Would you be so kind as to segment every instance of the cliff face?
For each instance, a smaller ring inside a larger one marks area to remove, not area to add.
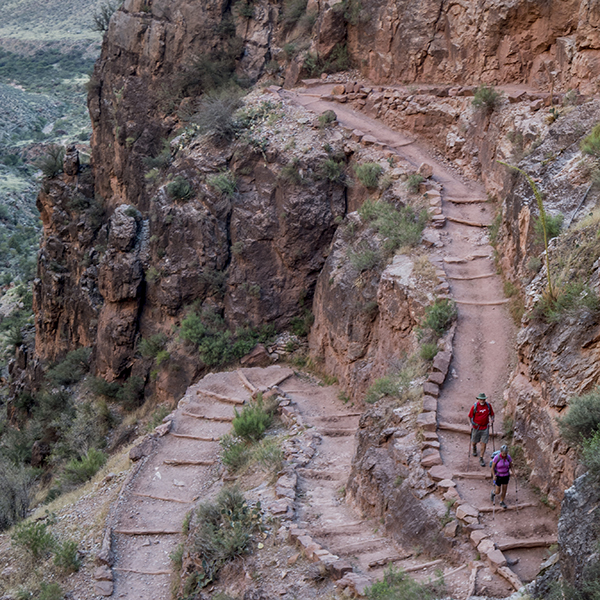
[[[425,82],[492,83],[497,84],[524,83],[534,87],[549,88],[551,81],[566,88],[577,87],[586,92],[594,91],[600,66],[600,38],[598,26],[600,19],[600,5],[594,0],[542,1],[504,0],[481,2],[446,3],[442,0],[430,0],[423,2],[405,0],[401,2],[378,1],[356,12],[355,25],[350,25],[348,39],[352,56],[361,57],[361,70],[376,82],[418,81]]]

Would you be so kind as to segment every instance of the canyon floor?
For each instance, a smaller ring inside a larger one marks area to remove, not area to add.
[[[175,413],[170,432],[158,440],[126,487],[113,514],[114,596],[131,600],[170,598],[171,554],[182,539],[182,523],[197,498],[212,494],[220,485],[215,463],[219,448],[218,437],[229,431],[234,408],[250,398],[251,388],[265,389],[276,384],[297,408],[304,425],[316,434],[319,442],[309,463],[298,472],[293,519],[324,548],[350,562],[356,572],[373,581],[382,577],[384,565],[390,562],[411,572],[412,577],[423,582],[438,577],[440,568],[452,598],[474,596],[506,597],[514,591],[509,582],[480,561],[477,551],[463,538],[464,558],[461,562],[431,561],[425,548],[400,548],[386,536],[380,523],[365,519],[344,501],[343,490],[351,463],[360,411],[339,401],[337,386],[322,386],[312,378],[285,367],[274,366],[264,369],[247,369],[209,375],[188,390]],[[480,186],[464,180],[435,159],[410,138],[342,105],[334,108],[341,126],[362,130],[415,167],[425,161],[433,166],[433,178],[442,185],[443,212],[448,220],[442,234],[443,247],[434,251],[442,261],[459,311],[450,373],[438,400],[440,452],[462,502],[479,509],[481,530],[504,551],[512,570],[523,583],[533,580],[555,537],[558,511],[545,506],[523,478],[511,479],[506,511],[490,503],[491,482],[489,464],[490,453],[502,444],[500,435],[488,444],[486,467],[480,467],[479,459],[469,455],[468,412],[478,393],[485,391],[496,412],[496,435],[501,434],[503,391],[513,360],[514,326],[508,314],[501,278],[497,275],[485,225],[492,223],[493,209]],[[263,570],[260,581],[264,589],[283,598],[325,597],[333,588],[306,587],[301,582],[310,578],[310,566],[302,559],[290,566],[288,560],[298,549],[282,542],[269,565],[258,562],[254,566]],[[326,86],[280,93],[317,114],[333,107],[319,98],[329,90]],[[277,501],[261,486],[248,492],[266,503]],[[534,548],[519,548],[525,541],[534,542]]]

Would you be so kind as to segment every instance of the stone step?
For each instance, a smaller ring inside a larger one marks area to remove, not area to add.
[[[232,422],[234,418],[233,416],[229,417],[230,416],[215,417],[199,415],[200,414],[192,413],[185,410],[182,414],[183,416],[187,416],[202,420],[217,422]]]

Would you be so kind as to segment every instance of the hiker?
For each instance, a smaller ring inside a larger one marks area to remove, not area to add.
[[[484,457],[487,444],[489,440],[489,426],[494,422],[494,412],[491,406],[487,401],[487,397],[484,393],[480,393],[477,397],[477,402],[472,406],[468,416],[470,421],[471,429],[471,440],[473,456],[477,456],[477,443],[481,443],[480,465],[485,467],[485,462]]]
[[[491,474],[493,479],[495,475],[495,491],[492,491],[491,496],[492,503],[495,503],[495,499],[496,495],[500,494],[500,506],[503,508],[508,508],[504,501],[506,496],[508,484],[510,479],[510,475],[512,471],[512,458],[508,453],[508,449],[507,445],[502,445],[500,452],[493,459],[491,465]]]

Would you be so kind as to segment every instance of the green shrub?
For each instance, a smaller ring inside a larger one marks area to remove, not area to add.
[[[184,176],[179,175],[175,177],[173,181],[167,184],[166,189],[169,196],[175,200],[188,200],[193,194],[193,189],[191,184]]]
[[[279,441],[272,438],[264,438],[254,449],[252,455],[252,459],[258,463],[261,467],[271,473],[277,473],[281,471],[283,464],[284,455]]]
[[[64,600],[64,596],[63,591],[59,584],[55,582],[49,583],[41,582],[40,587],[40,593],[37,600]]]
[[[169,141],[163,138],[160,152],[154,156],[149,156],[142,159],[145,166],[152,170],[160,170],[166,168],[171,162],[171,150]],[[158,172],[155,176],[151,176],[154,178],[158,178]],[[150,173],[146,174],[150,176]]]
[[[100,377],[93,377],[88,380],[88,385],[92,393],[99,396],[103,396],[112,399],[116,399],[122,386],[117,382],[108,382]]]
[[[207,330],[200,315],[195,312],[190,312],[182,321],[179,332],[179,337],[185,341],[197,346],[198,346],[207,333]]]
[[[163,350],[167,341],[167,336],[163,333],[159,333],[147,338],[142,338],[139,343],[138,350],[144,358],[156,358],[159,353]]]
[[[575,314],[581,310],[586,310],[592,313],[597,313],[600,309],[600,299],[595,291],[587,285],[581,282],[576,281],[566,283],[555,293],[555,297],[552,297],[548,294],[543,294],[537,302],[533,312],[534,316],[550,323],[556,323],[561,321],[565,314]]]
[[[296,24],[305,13],[307,4],[307,0],[284,0],[283,8],[282,21],[285,27],[291,28]]]
[[[68,353],[62,361],[48,370],[47,377],[54,383],[60,385],[68,385],[79,382],[89,370],[89,360],[91,353],[91,348],[82,347]]]
[[[445,299],[436,299],[434,303],[425,308],[425,315],[420,327],[430,329],[438,336],[442,336],[450,327],[458,315],[456,304],[453,300]]]
[[[377,267],[381,261],[380,253],[376,250],[372,249],[365,245],[361,245],[363,246],[356,251],[351,248],[348,249],[348,258],[353,267],[360,273]]]
[[[333,183],[344,183],[345,177],[344,170],[345,166],[343,162],[339,162],[333,158],[329,158],[322,162],[319,168],[319,175],[324,179],[326,179]]]
[[[598,123],[592,130],[590,134],[583,139],[580,146],[582,153],[591,155],[595,157],[600,157],[600,123]]]
[[[369,189],[373,189],[377,187],[380,178],[383,173],[383,168],[377,163],[370,162],[368,163],[363,163],[355,166],[354,170],[357,178],[363,186]]]
[[[199,102],[197,111],[191,120],[198,125],[200,133],[205,134],[209,134],[219,140],[231,140],[234,136],[236,132],[236,123],[233,117],[236,110],[240,107],[241,103],[239,93],[233,90],[228,90],[217,93],[213,93],[206,96]]]
[[[406,183],[407,188],[410,193],[415,194],[419,193],[421,183],[425,181],[425,178],[421,174],[417,173],[413,173],[408,176]]]
[[[33,521],[29,522],[23,522],[17,525],[11,537],[13,543],[23,548],[35,559],[44,558],[54,548],[55,540],[46,523],[39,521]]]
[[[233,9],[240,17],[247,18],[254,18],[254,7],[251,1],[245,0],[239,0],[234,4]]]
[[[63,165],[65,153],[65,149],[63,146],[55,145],[50,145],[47,150],[47,154],[36,162],[36,166],[40,169],[46,178],[53,178],[63,172]]]
[[[82,564],[78,549],[78,546],[76,542],[72,540],[68,540],[63,543],[57,545],[55,552],[54,564],[66,573],[78,572]]]
[[[76,486],[84,483],[93,477],[104,465],[107,459],[106,455],[102,452],[91,447],[86,454],[80,458],[70,460],[65,467],[62,477],[62,481],[67,485]]]
[[[261,516],[260,503],[254,508],[249,507],[239,490],[226,488],[220,492],[214,503],[205,503],[198,508],[196,521],[199,527],[193,532],[191,552],[194,563],[199,568],[191,576],[191,581],[185,584],[185,591],[192,596],[198,595],[199,590],[214,580],[220,570],[226,563],[247,552],[253,534],[261,529]]]
[[[298,185],[302,183],[302,177],[300,173],[300,162],[298,158],[292,158],[287,164],[283,166],[280,172],[279,177],[280,181],[289,184]]]
[[[329,125],[337,121],[337,117],[336,113],[332,110],[327,110],[319,116],[318,119],[318,124],[319,128],[323,129]]]
[[[365,591],[369,600],[432,600],[443,596],[445,589],[443,578],[435,580],[429,583],[419,583],[408,576],[400,569],[390,566],[385,572],[383,580],[375,583]]]
[[[227,170],[211,176],[206,180],[209,186],[221,194],[230,198],[234,197],[237,190],[237,180],[235,175],[231,171]]]
[[[559,429],[563,438],[573,444],[581,444],[584,440],[588,440],[592,438],[600,428],[600,388],[595,388],[594,390],[581,396],[577,396],[570,399],[568,411],[564,417],[558,420]]]
[[[250,449],[247,442],[243,439],[239,437],[226,434],[220,438],[221,452],[221,460],[226,467],[232,472],[236,472],[245,466],[248,462],[250,458]]]
[[[119,0],[113,2],[110,0],[99,5],[93,16],[93,22],[92,29],[101,33],[107,32],[111,17],[122,4]]]
[[[600,427],[592,437],[583,442],[583,450],[582,459],[583,463],[588,470],[589,475],[596,483],[600,483]]]
[[[265,432],[272,423],[272,416],[266,411],[262,401],[262,397],[259,397],[256,402],[244,405],[240,414],[235,408],[235,416],[232,425],[237,436],[243,439],[256,442],[262,438]]]
[[[301,316],[294,317],[290,323],[290,329],[293,334],[299,337],[306,337],[310,332],[310,330],[314,322],[314,315],[310,310],[306,309]]]
[[[29,492],[35,480],[31,469],[12,463],[0,456],[0,531],[5,530],[14,525],[25,517],[29,508],[30,500]],[[6,434],[3,440],[5,444],[11,442]],[[22,443],[23,441],[23,432],[18,432]]]
[[[424,343],[421,347],[419,352],[420,356],[423,360],[430,361],[434,359],[437,354],[439,350],[437,343]]]
[[[564,215],[560,214],[554,215],[545,214],[547,240],[549,240],[559,235],[561,231],[564,219]],[[537,243],[544,243],[544,231],[541,219],[537,218],[534,223],[534,230]]]
[[[478,86],[475,92],[472,102],[473,106],[487,115],[491,114],[501,106],[503,99],[503,93],[498,91],[492,86],[483,85]]]
[[[372,404],[386,396],[395,397],[399,397],[400,390],[399,388],[398,381],[394,378],[390,376],[386,376],[375,380],[373,384],[368,389],[365,395],[364,401],[367,403]]]

